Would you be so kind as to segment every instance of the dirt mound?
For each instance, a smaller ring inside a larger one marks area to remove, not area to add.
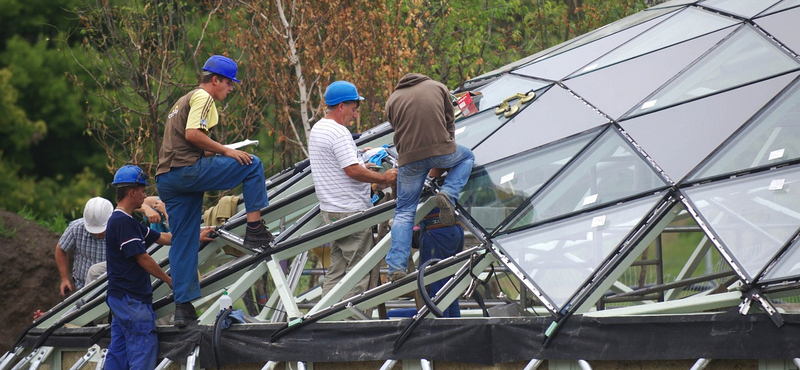
[[[0,355],[9,350],[18,335],[32,323],[33,312],[37,309],[45,311],[57,304],[62,299],[58,291],[60,279],[54,257],[54,250],[60,236],[45,228],[10,212],[0,210],[3,228],[0,233],[0,252],[3,258],[0,280],[0,308],[0,322],[4,323],[0,329]]]

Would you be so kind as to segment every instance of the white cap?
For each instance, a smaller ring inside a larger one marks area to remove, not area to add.
[[[108,200],[101,197],[95,197],[86,202],[83,215],[85,228],[89,233],[98,234],[105,232],[106,228],[107,222],[113,211],[113,204]]]

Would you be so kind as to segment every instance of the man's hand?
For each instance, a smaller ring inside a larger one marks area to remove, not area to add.
[[[435,179],[441,177],[447,169],[438,168],[434,168],[430,170],[429,175],[431,177]]]
[[[33,319],[34,321],[41,317],[41,316],[45,315],[46,312],[42,312],[41,310],[36,310],[33,314]]]
[[[61,296],[67,296],[65,295],[75,290],[74,289],[73,286],[69,279],[62,279],[60,286],[60,292]]]
[[[389,184],[394,184],[396,183],[397,175],[398,170],[395,168],[393,168],[388,170],[383,174],[384,176],[384,183]]]
[[[243,151],[232,149],[227,149],[223,154],[227,156],[237,160],[240,165],[250,165],[253,160],[252,155]]]
[[[214,240],[214,238],[209,237],[208,234],[214,231],[214,227],[209,226],[209,227],[204,228],[201,230],[200,237],[200,242],[210,242]]]
[[[167,277],[167,280],[164,280],[165,284],[166,282],[170,288],[171,289],[173,289],[172,281],[171,277]]]
[[[157,211],[150,207],[143,204],[141,208],[144,212],[145,217],[147,218],[150,223],[160,223],[161,221],[161,217],[159,213]]]

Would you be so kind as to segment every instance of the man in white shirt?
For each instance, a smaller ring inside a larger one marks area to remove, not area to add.
[[[394,184],[396,180],[397,170],[393,169],[381,173],[368,169],[360,155],[350,132],[347,128],[357,117],[360,103],[364,98],[358,95],[357,89],[351,82],[337,81],[327,87],[325,94],[325,101],[327,108],[325,117],[316,122],[309,135],[309,155],[313,178],[323,220],[326,225],[367,209],[371,207],[370,183]],[[374,244],[371,227],[334,241],[331,245],[331,264],[326,273],[322,294],[326,295],[363,257]],[[368,286],[368,276],[365,276],[344,298],[352,297],[365,291]]]

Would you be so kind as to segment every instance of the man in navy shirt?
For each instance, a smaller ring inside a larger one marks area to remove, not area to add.
[[[152,292],[150,274],[172,286],[172,279],[160,268],[158,264],[147,252],[146,247],[155,242],[162,244],[171,244],[171,234],[156,231],[144,226],[131,216],[134,210],[139,208],[144,201],[147,176],[138,166],[128,165],[118,170],[112,183],[116,188],[118,205],[109,219],[106,230],[106,249],[108,282],[107,303],[114,316],[111,325],[111,341],[106,359],[105,368],[110,370],[123,369],[155,369],[158,352],[158,341],[155,322],[156,316],[152,307]]]

